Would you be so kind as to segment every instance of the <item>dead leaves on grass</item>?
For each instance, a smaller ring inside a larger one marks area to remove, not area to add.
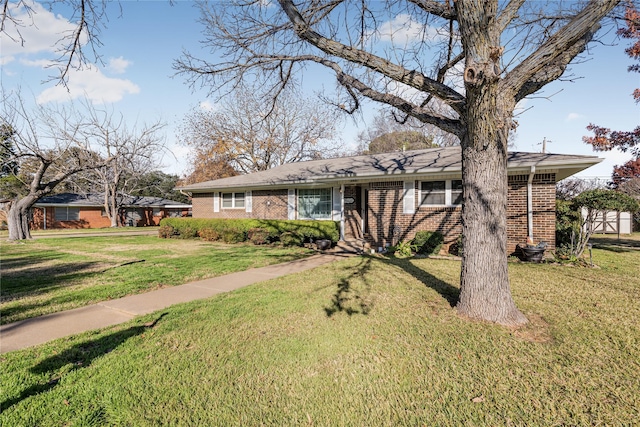
[[[513,329],[512,332],[513,336],[529,342],[540,343],[550,343],[553,339],[550,326],[543,317],[537,314],[527,314],[529,321],[527,324]]]

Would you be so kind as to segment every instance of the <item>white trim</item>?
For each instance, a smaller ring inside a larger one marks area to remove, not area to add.
[[[455,207],[462,206],[462,204],[453,204],[452,191],[452,181],[456,180],[460,181],[460,178],[455,178],[453,179],[446,179],[425,180],[419,181],[419,196],[418,207],[428,207],[430,208],[435,207]],[[425,182],[434,182],[437,181],[445,181],[445,204],[423,204],[422,183]]]
[[[344,200],[345,186],[343,183],[340,188],[340,234],[339,239],[340,241],[344,241],[345,231],[345,225],[344,204]]]
[[[220,212],[220,202],[219,197],[220,199],[220,193],[218,192],[214,192],[213,195],[213,209],[214,213]]]
[[[287,208],[288,206],[288,219],[291,220],[295,220],[296,218],[296,189],[291,189],[291,187],[288,191]]]
[[[252,211],[252,191],[250,190],[245,192],[245,210],[247,213],[251,213]]]
[[[415,181],[403,181],[403,214],[415,214]]]
[[[337,221],[341,221],[343,217],[342,212],[342,198],[341,187],[332,187],[332,220]]]
[[[221,192],[221,196],[220,199],[222,200],[221,207],[224,210],[235,209],[242,210],[246,210],[246,193],[242,191],[235,191],[231,192]],[[224,206],[225,201],[224,196],[226,194],[231,194],[231,206]],[[237,206],[237,202],[236,195],[242,195],[242,202],[243,206]]]

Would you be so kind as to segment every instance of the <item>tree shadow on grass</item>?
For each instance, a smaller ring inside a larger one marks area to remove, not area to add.
[[[347,277],[341,278],[337,285],[337,289],[331,300],[331,304],[324,309],[328,318],[340,312],[343,312],[350,316],[356,314],[362,314],[366,315],[372,310],[373,302],[369,296],[371,285],[368,279],[368,273],[371,268],[371,258],[363,257],[360,262]],[[359,282],[364,282],[364,292],[358,289],[360,285],[356,287],[351,283],[355,280]]]
[[[592,236],[589,240],[595,248],[609,251],[619,253],[627,252],[631,252],[640,250],[640,240],[628,238],[601,237],[595,236],[597,237]]]
[[[417,267],[407,259],[390,258],[386,260],[389,264],[394,265],[402,269],[422,282],[426,286],[436,291],[449,303],[451,307],[455,307],[459,299],[460,289],[438,278],[426,271]]]
[[[129,339],[142,333],[154,327],[167,313],[163,313],[158,318],[151,322],[136,326],[91,340],[77,344],[60,353],[45,359],[29,370],[36,374],[50,374],[51,378],[45,384],[35,384],[25,389],[17,396],[0,403],[0,410],[3,411],[27,398],[53,389],[59,382],[62,376],[59,370],[68,365],[72,365],[67,373],[90,366],[93,361],[99,357],[109,353]]]
[[[97,275],[102,273],[105,269],[105,263],[99,262],[71,262],[54,265],[40,266],[34,265],[28,269],[23,270],[11,271],[4,270],[2,273],[2,293],[3,300],[16,294],[22,296],[28,296],[32,294],[39,294],[52,288],[54,289],[67,282]]]

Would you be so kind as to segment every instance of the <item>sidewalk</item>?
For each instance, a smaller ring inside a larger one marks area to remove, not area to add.
[[[92,305],[67,311],[55,313],[0,326],[0,353],[4,353],[30,347],[63,337],[125,322],[137,316],[147,314],[170,306],[174,304],[206,298],[266,280],[315,268],[352,255],[344,252],[327,252],[291,262],[253,269],[181,285],[107,301]]]

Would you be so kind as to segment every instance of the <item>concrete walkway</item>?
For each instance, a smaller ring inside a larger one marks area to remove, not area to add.
[[[253,269],[181,285],[107,301],[73,310],[55,313],[0,326],[0,353],[4,353],[30,347],[63,337],[125,322],[137,316],[151,313],[178,303],[202,299],[233,290],[255,283],[290,274],[312,269],[352,255],[346,252],[327,252],[291,262]]]

